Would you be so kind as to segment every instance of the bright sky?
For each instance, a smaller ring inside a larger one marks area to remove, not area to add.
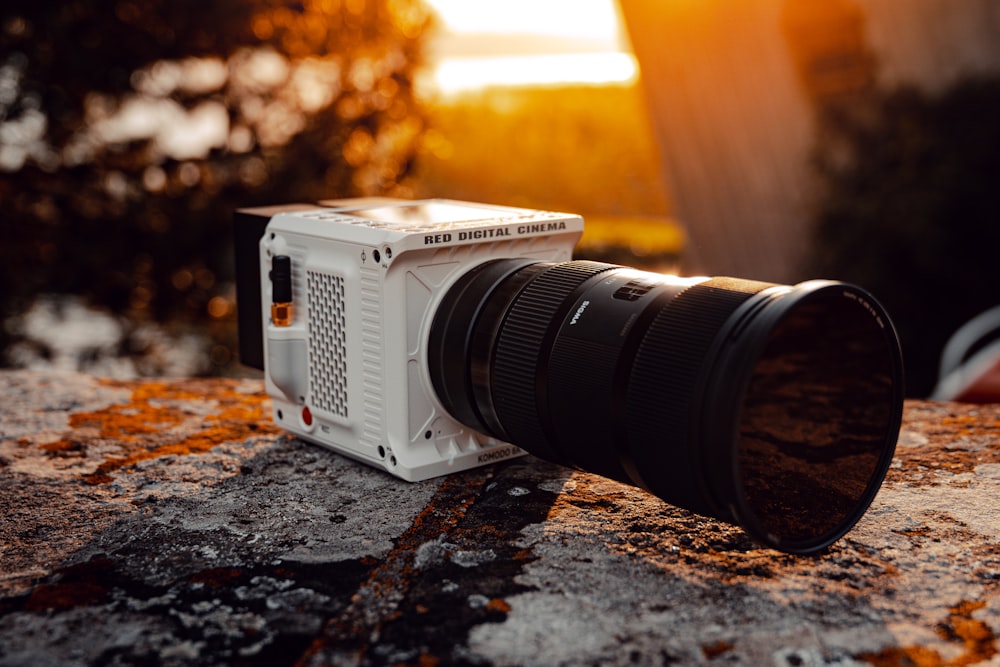
[[[436,64],[429,87],[446,94],[496,85],[549,85],[563,83],[587,83],[594,84],[627,83],[635,80],[637,68],[625,38],[615,0],[428,0],[444,27],[430,47]]]
[[[476,33],[531,34],[592,38],[614,44],[618,37],[618,16],[614,0],[505,0],[501,3],[494,0],[428,0],[448,28],[457,32]]]

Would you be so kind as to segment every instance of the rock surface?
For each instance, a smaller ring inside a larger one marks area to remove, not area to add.
[[[667,505],[636,489],[529,458],[413,485],[282,434],[271,424],[261,382],[227,380],[109,381],[76,374],[2,372],[3,401],[0,405],[0,665],[494,664],[499,665],[1000,665],[1000,406],[909,402],[894,465],[870,511],[850,534],[819,557],[795,557],[756,547],[740,530]]]

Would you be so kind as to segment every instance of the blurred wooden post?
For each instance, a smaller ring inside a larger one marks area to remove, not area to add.
[[[930,92],[937,93],[961,78],[982,75],[997,76],[1000,71],[1000,3],[992,0],[857,0],[865,10],[868,39],[878,60],[880,83],[890,85],[906,82],[916,83]]]
[[[797,86],[780,27],[781,4],[772,0],[620,0],[623,13],[640,67],[678,216],[689,234],[685,271],[780,281],[789,280],[806,243],[804,226],[794,223],[804,217],[805,193],[802,172],[811,133],[807,105]]]
[[[803,264],[810,242],[812,179],[808,158],[816,144],[818,107],[831,99],[866,95],[879,86],[910,82],[931,90],[940,90],[963,74],[997,71],[1000,64],[1000,6],[993,0],[646,0],[619,0],[640,67],[677,215],[691,239],[684,271],[788,282],[812,276]]]

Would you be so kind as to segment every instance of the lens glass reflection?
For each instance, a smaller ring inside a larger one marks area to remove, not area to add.
[[[796,307],[776,325],[752,374],[741,413],[737,465],[747,505],[764,533],[782,542],[803,543],[819,540],[865,510],[881,479],[886,440],[894,418],[893,356],[884,330],[858,295],[839,290],[817,293]]]

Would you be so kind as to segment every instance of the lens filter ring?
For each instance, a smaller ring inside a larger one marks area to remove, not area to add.
[[[830,281],[814,281],[762,293],[733,317],[712,356],[713,362],[694,408],[699,423],[697,436],[706,460],[700,465],[715,501],[757,541],[788,553],[815,553],[829,546],[854,526],[872,502],[890,465],[900,427],[903,401],[903,370],[898,338],[886,312],[871,295],[856,286]]]

